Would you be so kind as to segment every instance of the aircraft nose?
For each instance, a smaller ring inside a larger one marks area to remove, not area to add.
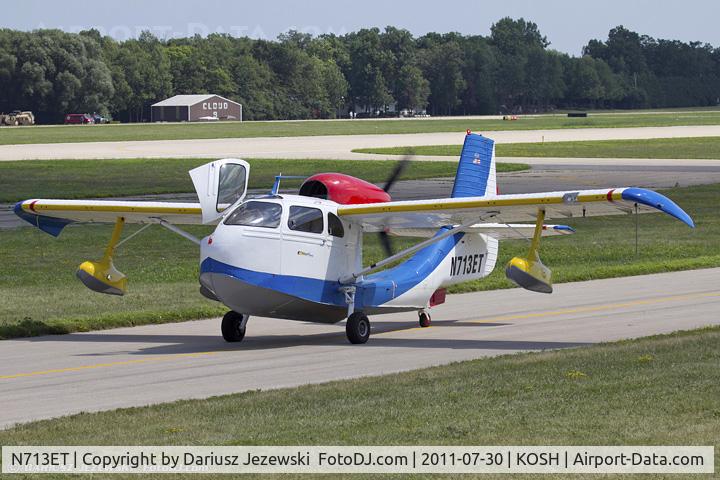
[[[208,257],[213,249],[214,240],[212,235],[209,235],[201,240],[200,246],[201,256],[201,260]]]

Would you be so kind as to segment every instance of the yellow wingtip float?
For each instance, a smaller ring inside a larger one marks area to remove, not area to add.
[[[507,264],[505,272],[507,278],[519,286],[525,289],[541,293],[552,293],[552,271],[541,262],[538,250],[546,212],[542,209],[538,209],[537,219],[533,237],[527,257],[514,257]]]
[[[127,291],[127,279],[126,275],[116,269],[112,261],[113,254],[121,235],[124,224],[124,217],[118,217],[108,246],[102,259],[97,261],[85,261],[78,268],[76,275],[86,287],[96,292],[114,295],[124,295]]]
[[[124,295],[127,290],[127,277],[116,269],[113,264],[111,259],[107,258],[101,260],[96,262],[90,261],[83,262],[78,268],[76,275],[83,283],[87,287],[96,292],[114,295]]]
[[[551,279],[552,271],[542,263],[538,257],[531,259],[520,257],[515,257],[506,265],[506,277],[522,288],[533,291],[543,293],[552,293],[553,289]]]

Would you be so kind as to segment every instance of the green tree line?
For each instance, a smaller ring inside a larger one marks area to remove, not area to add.
[[[176,94],[214,93],[243,103],[245,119],[285,119],[330,118],[349,112],[381,112],[406,109],[444,115],[539,112],[560,108],[649,108],[717,105],[720,94],[720,49],[705,43],[655,39],[618,26],[610,31],[607,40],[590,40],[578,58],[553,50],[534,22],[504,17],[493,25],[489,36],[429,33],[416,38],[406,30],[393,27],[364,29],[344,35],[312,36],[293,31],[280,35],[275,42],[221,34],[162,40],[145,31],[139,38],[119,42],[92,29],[75,34],[55,30],[17,31],[0,29],[0,112],[15,109],[33,110],[42,123],[60,122],[66,112],[99,112],[127,122],[147,120],[150,104]]]

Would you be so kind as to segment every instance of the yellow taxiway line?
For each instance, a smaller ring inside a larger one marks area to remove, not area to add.
[[[168,355],[158,357],[121,361],[87,365],[30,372],[7,375],[0,376],[0,379],[9,379],[45,375],[56,373],[60,373],[80,371],[100,368],[156,362],[168,361],[180,358],[191,358],[212,355],[219,352],[202,352]]]
[[[542,312],[502,316],[494,317],[477,320],[470,320],[469,323],[479,323],[505,321],[544,317],[562,315],[577,313],[587,313],[611,310],[634,306],[649,305],[678,301],[712,297],[720,297],[720,292],[705,292],[707,293],[689,294],[661,297],[652,299],[632,301],[628,302],[582,307],[578,307]]]
[[[582,307],[576,307],[564,309],[513,315],[509,315],[470,320],[465,320],[464,323],[488,323],[536,318],[540,318],[554,316],[558,316],[576,313],[587,313],[604,311],[636,306],[657,304],[675,301],[689,300],[701,298],[716,297],[720,297],[720,292],[705,292],[707,293],[689,294],[661,297],[652,299],[610,304]],[[428,327],[416,327],[408,329],[404,329],[401,331],[426,330],[434,325]],[[399,331],[394,329],[389,331],[380,332],[374,335],[392,333]],[[443,326],[440,321],[438,326]]]

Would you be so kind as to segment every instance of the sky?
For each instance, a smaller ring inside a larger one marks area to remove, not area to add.
[[[93,27],[120,40],[135,37],[143,30],[149,30],[161,39],[219,32],[256,38],[274,39],[279,34],[290,29],[314,34],[333,33],[341,35],[361,28],[390,25],[407,29],[417,36],[432,31],[443,33],[453,31],[464,34],[489,35],[491,24],[506,16],[534,21],[551,43],[550,48],[574,55],[580,55],[582,47],[591,39],[606,39],[609,30],[618,25],[658,38],[706,42],[720,47],[720,2],[716,0],[685,0],[681,2],[638,0],[548,0],[540,1],[518,0],[412,0],[300,0],[231,1],[227,0],[115,0],[111,2],[100,0],[29,0],[15,1],[3,0],[0,4],[0,27],[24,30],[43,28],[58,28],[74,32]]]

